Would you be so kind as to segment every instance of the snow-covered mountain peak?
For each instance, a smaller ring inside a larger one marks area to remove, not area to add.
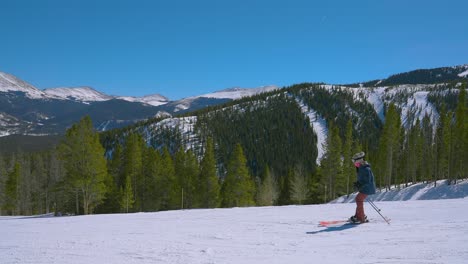
[[[62,87],[45,89],[44,91],[48,96],[61,99],[73,99],[77,101],[87,102],[94,101],[106,101],[112,99],[112,97],[104,94],[90,87],[84,86],[82,87]]]
[[[238,87],[230,88],[215,92],[198,96],[197,97],[211,98],[226,99],[239,99],[243,97],[253,96],[254,95],[275,90],[279,88],[278,87],[274,85],[270,85],[268,86],[264,86],[256,88],[242,88]]]
[[[229,88],[218,91],[216,92],[230,92],[241,91],[246,89],[248,88],[235,87],[231,87],[233,88]]]
[[[45,95],[43,92],[30,84],[26,82],[21,80],[10,74],[2,72],[0,72],[0,92],[14,92],[16,91],[25,93],[27,97],[35,99],[39,98],[43,98]]]
[[[258,88],[242,88],[238,87],[230,88],[210,93],[197,96],[184,98],[178,101],[177,102],[176,108],[175,112],[183,110],[189,109],[191,104],[198,99],[202,98],[223,99],[229,99],[234,100],[242,98],[251,96],[265,92],[273,91],[274,90],[279,89],[279,87],[272,85],[267,86],[263,86]]]
[[[168,98],[159,94],[151,94],[153,95],[148,95],[141,97],[123,96],[119,96],[115,98],[119,99],[132,102],[139,102],[154,106],[157,106],[165,104],[169,102]]]

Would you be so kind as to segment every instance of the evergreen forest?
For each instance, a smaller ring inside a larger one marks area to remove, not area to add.
[[[358,88],[326,87],[321,84],[305,83],[175,116],[150,119],[125,128],[97,133],[90,117],[86,116],[69,128],[57,144],[46,150],[27,152],[2,153],[0,157],[0,215],[27,215],[51,213],[77,215],[82,214],[144,212],[182,209],[324,203],[351,193],[356,171],[350,159],[355,152],[364,151],[376,178],[377,187],[382,190],[407,186],[417,182],[435,182],[440,179],[448,179],[450,184],[456,184],[458,180],[468,178],[468,101],[466,97],[466,84],[429,85],[426,89],[428,103],[438,111],[418,118],[420,109],[402,106],[416,91],[411,90],[389,93],[383,103],[384,120],[379,115]],[[320,142],[309,115],[304,113],[312,110],[326,122],[326,142]],[[323,155],[319,158],[319,144],[323,144]]]

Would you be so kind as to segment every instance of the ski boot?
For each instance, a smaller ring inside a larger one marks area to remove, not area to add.
[[[362,223],[366,223],[370,221],[368,219],[367,216],[365,216],[364,221],[361,221],[354,215],[352,216],[347,220],[351,223],[358,224]]]

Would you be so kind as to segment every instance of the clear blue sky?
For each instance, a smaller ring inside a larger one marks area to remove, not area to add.
[[[222,0],[151,1],[87,0],[28,0],[0,0],[0,71],[10,73],[42,89],[61,86],[90,86],[107,94],[139,96],[158,93],[173,100],[232,87],[255,87],[272,84],[281,86],[304,82],[349,83],[387,77],[388,75],[415,69],[468,64],[468,0],[425,1],[413,0],[328,1]]]

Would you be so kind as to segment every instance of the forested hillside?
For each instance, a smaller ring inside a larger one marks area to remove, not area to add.
[[[86,117],[69,129],[57,148],[43,152],[4,154],[0,159],[0,209],[2,214],[37,214],[53,211],[78,214],[167,210],[185,208],[197,208],[314,203],[326,202],[351,192],[356,173],[349,158],[357,151],[365,151],[372,166],[379,188],[389,188],[393,185],[445,179],[451,184],[462,178],[467,178],[468,129],[466,87],[465,83],[403,85],[367,88],[304,83],[174,117],[160,117],[120,129],[98,133],[93,128],[91,119]],[[324,128],[316,127],[318,119],[323,120]]]

